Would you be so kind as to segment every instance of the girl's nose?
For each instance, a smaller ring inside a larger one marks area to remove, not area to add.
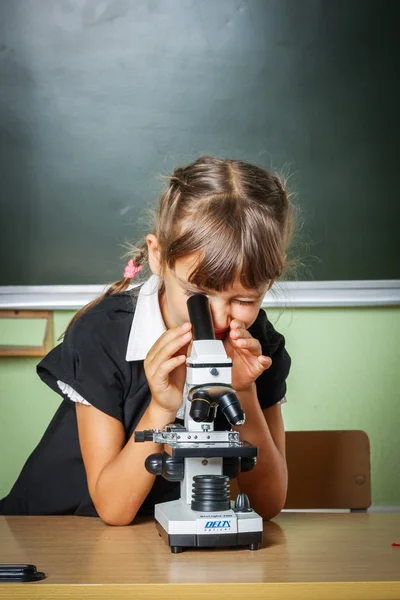
[[[229,329],[230,317],[229,312],[225,306],[216,305],[210,302],[210,308],[212,316],[214,328],[216,332],[220,332]]]

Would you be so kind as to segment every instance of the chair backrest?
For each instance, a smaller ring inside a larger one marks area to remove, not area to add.
[[[370,453],[369,438],[365,432],[357,430],[353,431],[292,431],[286,432],[286,447],[288,470],[288,491],[285,509],[367,509],[371,504]]]

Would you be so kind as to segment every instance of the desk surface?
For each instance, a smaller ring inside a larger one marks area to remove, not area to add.
[[[0,563],[33,563],[48,576],[43,582],[19,584],[0,584],[0,598],[27,598],[31,600],[47,598],[128,598],[191,599],[220,599],[224,595],[230,599],[287,598],[324,600],[329,598],[400,599],[400,548],[391,545],[394,540],[400,543],[400,514],[337,514],[283,513],[273,521],[265,523],[263,548],[254,552],[244,549],[195,549],[174,555],[157,532],[153,520],[142,520],[133,526],[116,528],[107,526],[98,519],[78,517],[0,517]]]

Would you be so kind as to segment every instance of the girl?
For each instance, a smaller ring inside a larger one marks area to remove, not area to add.
[[[192,336],[186,305],[188,296],[201,292],[208,296],[217,338],[223,340],[227,355],[233,359],[232,382],[248,420],[240,429],[241,437],[259,448],[258,462],[253,470],[238,476],[239,489],[248,495],[252,506],[263,518],[269,519],[278,514],[284,505],[287,486],[284,431],[280,403],[284,400],[290,359],[285,349],[283,336],[276,332],[260,307],[265,293],[282,272],[292,228],[292,215],[287,194],[279,179],[259,167],[240,161],[203,156],[185,168],[176,169],[165,192],[161,196],[153,232],[146,236],[145,243],[129,262],[122,280],[112,285],[105,294],[78,312],[68,328],[63,341],[38,364],[37,371],[43,381],[62,396],[63,400],[40,442],[29,458],[9,495],[0,501],[0,514],[39,515],[76,515],[99,516],[110,525],[129,525],[138,514],[153,514],[153,504],[179,498],[179,484],[149,474],[144,467],[146,456],[162,450],[161,445],[152,442],[134,443],[134,430],[162,429],[172,421],[182,422],[186,356]],[[152,275],[143,285],[127,291],[131,280],[148,260]],[[215,429],[227,428],[228,422],[220,415],[215,422]]]

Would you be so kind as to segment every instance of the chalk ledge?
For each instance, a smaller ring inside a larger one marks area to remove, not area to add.
[[[400,280],[361,280],[357,281],[319,281],[297,282],[277,282],[266,295],[263,302],[264,307],[296,308],[301,307],[326,307],[389,306],[400,305]],[[15,310],[77,310],[98,296],[106,289],[108,285],[67,285],[65,286],[0,286],[0,310],[10,309]]]

